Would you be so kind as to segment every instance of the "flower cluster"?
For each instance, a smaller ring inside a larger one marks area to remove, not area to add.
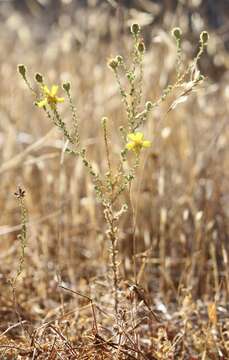
[[[137,155],[139,155],[142,148],[147,148],[151,146],[151,142],[147,140],[144,139],[144,134],[140,132],[135,132],[137,133],[131,133],[127,135],[127,136],[130,141],[126,145],[126,149],[133,151]]]
[[[52,85],[51,89],[49,91],[49,88],[45,85],[42,86],[43,95],[43,99],[40,100],[36,102],[36,105],[41,108],[42,108],[48,105],[50,106],[52,110],[56,109],[57,102],[58,103],[62,103],[64,102],[64,98],[63,97],[59,97],[57,96],[58,88],[60,88],[56,85]]]

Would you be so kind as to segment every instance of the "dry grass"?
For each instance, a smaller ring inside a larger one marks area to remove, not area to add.
[[[119,151],[116,128],[122,123],[123,113],[117,87],[112,74],[106,67],[107,57],[120,53],[126,57],[131,43],[126,25],[131,13],[125,11],[125,21],[120,31],[119,18],[109,17],[105,7],[78,10],[76,24],[68,24],[69,18],[61,16],[59,26],[48,28],[46,40],[39,43],[37,27],[30,32],[31,25],[14,13],[1,25],[2,40],[1,45],[0,148],[1,204],[0,231],[0,359],[185,359],[190,360],[229,359],[229,295],[228,196],[229,192],[228,171],[229,167],[228,148],[228,56],[216,34],[212,33],[208,57],[202,59],[202,72],[209,78],[187,101],[168,113],[173,97],[155,110],[144,131],[153,141],[153,147],[142,155],[138,176],[130,196],[136,217],[135,232],[137,277],[139,283],[134,285],[133,262],[133,215],[130,211],[124,215],[119,229],[120,309],[118,316],[114,314],[108,262],[109,255],[102,209],[96,200],[91,182],[80,160],[63,154],[63,137],[32,104],[31,97],[15,70],[18,63],[26,63],[31,73],[38,71],[45,74],[50,83],[70,79],[81,120],[80,130],[91,159],[105,172],[106,164],[100,118],[105,115],[111,119],[110,138],[114,153]],[[155,99],[174,75],[176,49],[166,30],[174,20],[185,26],[182,16],[176,20],[168,13],[165,24],[147,31],[147,36],[153,39],[146,52],[144,82],[146,99]],[[19,184],[26,190],[25,204],[29,215],[27,241],[23,269],[14,286],[14,296],[9,282],[18,272],[21,248],[16,238],[21,229],[20,210],[13,194]],[[210,80],[213,69],[206,66],[208,58],[225,63],[225,74],[217,81]],[[195,47],[188,40],[183,44],[188,58],[192,57]],[[62,114],[68,120],[68,111],[64,105]]]

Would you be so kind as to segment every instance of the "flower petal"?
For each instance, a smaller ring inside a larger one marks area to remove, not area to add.
[[[139,132],[138,132],[136,133],[135,134],[135,141],[143,141],[144,136],[143,133]]]
[[[142,146],[146,148],[150,147],[151,146],[151,142],[147,140],[143,141],[143,142]]]
[[[127,136],[129,140],[135,141],[136,139],[136,134],[134,133],[129,133]]]
[[[50,95],[50,91],[46,85],[45,85],[41,88],[43,88],[43,91],[45,95],[49,96]]]
[[[52,85],[50,94],[51,96],[55,96],[57,93],[59,87],[57,86],[59,85]]]
[[[63,103],[65,100],[63,97],[58,97],[56,98],[57,102]]]
[[[133,150],[134,147],[134,143],[130,142],[126,144],[126,149],[131,150]]]

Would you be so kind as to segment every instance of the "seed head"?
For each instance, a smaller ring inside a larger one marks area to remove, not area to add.
[[[25,190],[23,190],[19,185],[18,190],[13,194],[19,199],[23,199],[21,198],[25,197],[25,192],[26,194]]]

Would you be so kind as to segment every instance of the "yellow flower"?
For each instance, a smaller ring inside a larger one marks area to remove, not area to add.
[[[58,88],[58,86],[57,85],[53,85],[49,91],[49,89],[45,84],[43,87],[42,85],[43,97],[44,95],[43,99],[42,99],[36,103],[38,107],[42,108],[43,107],[48,105],[54,110],[56,107],[57,103],[61,103],[64,102],[64,98],[60,97],[57,96]]]
[[[129,150],[134,151],[136,155],[140,155],[139,154],[142,148],[147,148],[151,146],[151,142],[147,140],[144,140],[144,134],[140,132],[135,132],[137,133],[131,133],[127,135],[127,136],[130,141],[126,144],[126,148]]]

